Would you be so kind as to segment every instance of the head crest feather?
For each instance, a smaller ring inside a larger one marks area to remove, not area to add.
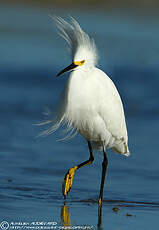
[[[89,59],[92,63],[94,65],[98,64],[97,63],[98,58],[96,46],[93,39],[88,36],[81,28],[78,22],[72,17],[70,17],[71,21],[71,23],[69,23],[62,18],[60,17],[51,17],[55,20],[58,30],[59,28],[59,34],[65,39],[68,44],[72,59],[73,60],[75,59],[77,55],[80,56],[87,56],[82,58],[84,58]],[[81,54],[82,52],[82,55],[79,55],[79,53]]]

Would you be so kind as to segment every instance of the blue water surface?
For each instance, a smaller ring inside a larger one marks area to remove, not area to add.
[[[33,8],[24,6],[1,5],[0,35],[0,114],[1,118],[0,151],[0,221],[7,221],[13,228],[13,222],[54,222],[57,227],[86,226],[90,229],[129,230],[140,229],[148,230],[158,228],[158,217],[159,203],[158,199],[159,189],[158,177],[159,173],[158,135],[159,125],[159,92],[158,88],[159,82],[159,71],[158,67],[159,53],[159,35],[157,23],[154,18],[150,24],[146,24],[142,17],[137,17],[133,20],[131,15],[118,12],[102,13],[72,11],[68,12],[53,8],[54,12],[66,17],[70,13],[80,21],[81,25],[89,34],[95,38],[100,54],[99,65],[114,81],[123,99],[129,135],[129,147],[132,155],[128,158],[108,151],[109,165],[106,180],[102,213],[101,228],[97,226],[99,222],[98,207],[97,203],[100,183],[102,165],[102,153],[95,152],[95,162],[91,165],[83,168],[76,173],[72,189],[65,204],[62,196],[61,189],[62,179],[69,168],[86,160],[89,156],[87,144],[81,136],[77,135],[74,139],[63,141],[57,141],[61,136],[62,129],[51,135],[44,138],[36,136],[46,128],[35,125],[47,117],[42,112],[54,111],[59,97],[67,79],[67,75],[57,79],[56,74],[63,68],[70,64],[70,59],[67,53],[64,41],[57,35],[55,27],[48,15],[53,10],[48,8]]]

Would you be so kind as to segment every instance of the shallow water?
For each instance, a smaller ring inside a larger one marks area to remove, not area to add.
[[[60,40],[55,33],[55,29],[48,17],[49,9],[16,8],[3,5],[0,9],[3,19],[0,23],[1,36],[0,41],[1,56],[0,65],[0,90],[1,94],[0,101],[1,126],[0,139],[0,221],[7,221],[12,229],[20,223],[24,226],[25,221],[32,227],[34,222],[53,222],[49,225],[60,230],[60,226],[80,227],[84,225],[91,229],[96,229],[100,221],[103,229],[115,230],[136,229],[157,229],[158,223],[159,199],[158,201],[159,187],[158,178],[159,172],[158,135],[159,125],[158,118],[159,112],[158,69],[157,64],[159,55],[156,50],[159,44],[157,40],[156,24],[143,29],[142,34],[136,21],[132,23],[131,18],[125,23],[124,19],[119,20],[112,15],[101,14],[97,21],[94,15],[75,12],[73,16],[77,17],[84,24],[84,28],[93,35],[95,26],[95,36],[101,55],[100,67],[109,74],[117,86],[123,99],[127,119],[131,154],[129,158],[108,152],[109,164],[105,187],[102,212],[100,217],[97,203],[101,173],[102,154],[95,152],[95,161],[92,165],[83,168],[76,173],[72,189],[65,204],[61,192],[61,183],[68,168],[87,159],[89,155],[86,142],[79,136],[67,141],[58,142],[61,130],[54,134],[45,138],[36,138],[39,133],[44,128],[34,125],[45,118],[42,112],[49,109],[54,112],[56,103],[67,77],[56,78],[56,73],[62,68],[69,64],[62,39]],[[128,50],[128,44],[134,39],[136,46],[133,44]],[[120,44],[120,49],[116,50],[118,40]],[[90,21],[94,20],[94,27]],[[41,223],[40,227],[44,227],[44,223]],[[40,226],[36,223],[34,227]]]

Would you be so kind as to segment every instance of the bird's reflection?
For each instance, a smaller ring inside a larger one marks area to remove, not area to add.
[[[61,208],[61,224],[64,226],[70,226],[71,225],[70,214],[70,206],[67,206],[64,201],[64,204]]]
[[[70,206],[66,205],[65,201],[64,203],[61,207],[61,224],[64,226],[71,226],[71,219],[70,210]],[[102,205],[99,205],[98,208],[98,219],[97,228],[98,230],[102,230]]]
[[[101,230],[102,230],[102,205],[98,205],[98,222],[97,226],[98,228],[96,229]]]

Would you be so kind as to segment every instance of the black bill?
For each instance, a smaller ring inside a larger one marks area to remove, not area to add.
[[[79,65],[76,65],[73,63],[58,73],[57,76],[58,77],[64,73],[69,71],[72,70],[78,66]]]

